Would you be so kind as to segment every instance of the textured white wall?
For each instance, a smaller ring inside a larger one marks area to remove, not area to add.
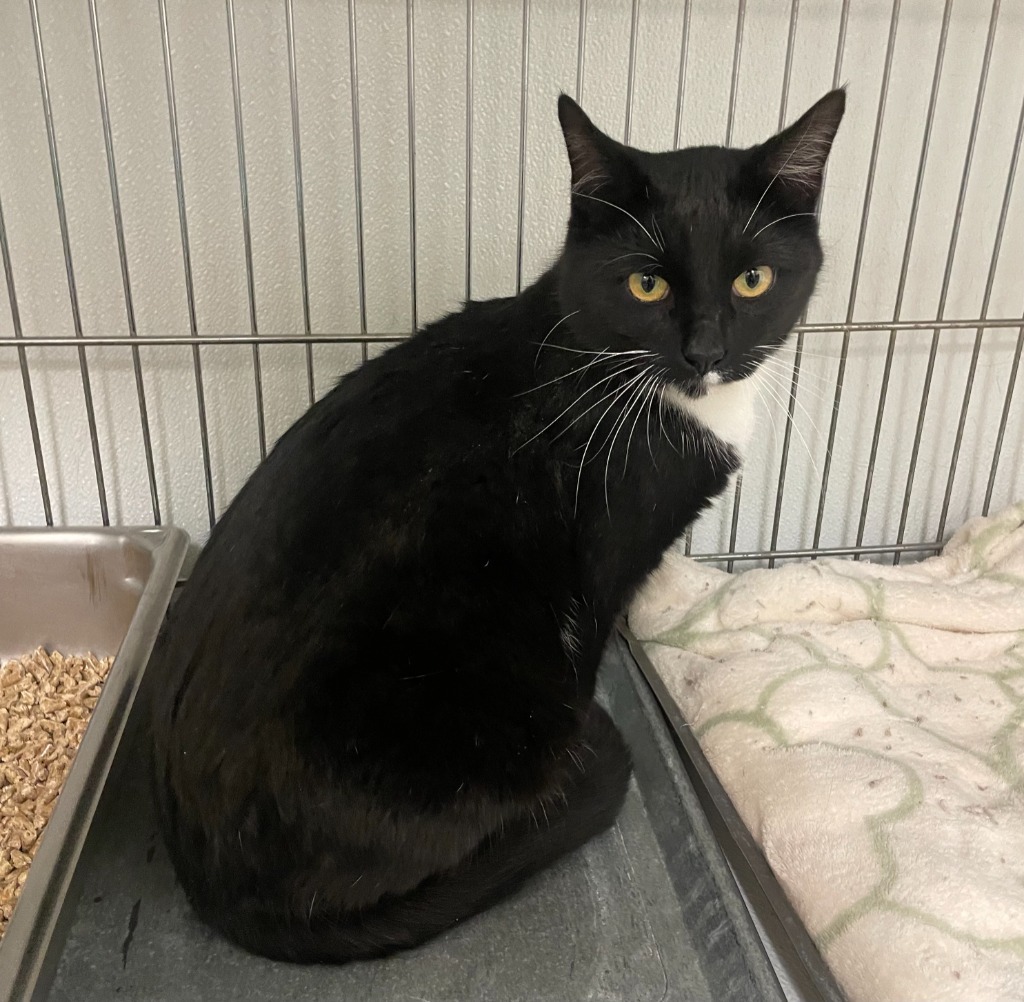
[[[188,334],[189,325],[156,0],[97,0],[132,289],[140,336]],[[250,333],[226,10],[214,1],[167,0],[200,335]],[[345,3],[294,0],[311,317],[314,333],[358,333],[360,325],[348,15]],[[236,0],[237,32],[258,328],[265,334],[303,333],[284,0]],[[416,292],[421,322],[457,306],[466,289],[466,3],[415,0]],[[83,329],[86,337],[128,333],[103,140],[87,0],[38,0]],[[356,4],[367,324],[371,333],[406,332],[411,324],[405,2],[364,0]],[[73,328],[27,0],[0,2],[0,190],[24,335],[68,336]],[[512,0],[475,0],[471,248],[472,295],[509,294],[515,288],[523,7]],[[693,0],[681,116],[676,117],[684,2],[639,0],[630,141],[654,148],[725,138],[737,20],[736,2]],[[892,318],[942,16],[941,0],[903,0],[852,319],[873,322]],[[901,317],[912,320],[936,317],[991,10],[987,0],[955,0]],[[840,77],[849,84],[849,111],[834,150],[823,209],[827,264],[809,320],[820,323],[846,320],[892,7],[887,0],[852,0]],[[971,319],[980,313],[1024,90],[1024,0],[1003,0],[944,315]],[[531,2],[523,228],[523,279],[535,277],[556,252],[566,217],[568,175],[555,113],[555,95],[576,90],[579,5],[573,0]],[[141,350],[163,516],[202,538],[207,522],[194,378],[189,347]],[[73,348],[27,348],[56,522],[97,524],[99,512],[77,355]],[[882,330],[852,335],[821,544],[842,546],[855,540],[887,338]],[[87,350],[112,521],[152,521],[130,351],[118,345]],[[842,335],[808,333],[778,545],[807,546],[812,538]],[[201,349],[217,510],[222,510],[259,458],[251,348],[231,345]],[[932,331],[899,334],[864,542],[887,542],[896,537]],[[934,537],[976,332],[968,330],[942,333],[907,528],[909,542]],[[746,7],[732,139],[741,145],[761,140],[778,125],[791,0],[757,0]],[[949,527],[981,509],[1018,331],[985,330],[952,496]],[[622,138],[626,123],[632,6],[631,0],[588,0],[582,102],[602,128]],[[43,517],[17,353],[0,344],[0,521],[38,525]],[[840,0],[801,0],[786,120],[829,89],[842,10]],[[769,398],[745,480],[737,546],[764,547],[770,539],[785,410]],[[288,345],[261,348],[268,439],[275,439],[306,406],[305,348]],[[989,317],[1020,317],[1024,306],[1024,166],[1017,175],[988,309]],[[993,504],[1024,496],[1024,390],[1013,397]],[[314,347],[317,394],[362,357],[356,344]],[[697,528],[696,547],[715,550],[728,543],[731,497]],[[0,282],[0,338],[13,334],[7,287]],[[780,365],[779,397],[788,394],[789,371]]]

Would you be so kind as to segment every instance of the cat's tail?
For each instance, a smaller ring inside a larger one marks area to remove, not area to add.
[[[332,912],[317,908],[315,898],[308,915],[288,916],[264,901],[241,902],[217,915],[203,916],[232,940],[252,952],[277,960],[305,963],[336,963],[377,957],[420,944],[514,892],[527,879],[613,824],[625,797],[631,768],[630,756],[616,728],[602,711],[587,740],[595,754],[555,809],[547,805],[547,820],[540,815],[506,827],[504,835],[489,839],[452,870],[432,877],[407,895],[385,898],[361,911]]]

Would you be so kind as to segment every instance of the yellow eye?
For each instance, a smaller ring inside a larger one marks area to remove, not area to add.
[[[665,279],[649,272],[638,272],[630,274],[628,281],[629,292],[638,300],[647,303],[653,303],[665,299],[669,293],[670,287]]]
[[[737,276],[732,285],[733,292],[742,298],[756,298],[767,292],[772,286],[774,282],[774,270],[765,264],[757,267],[749,269]]]

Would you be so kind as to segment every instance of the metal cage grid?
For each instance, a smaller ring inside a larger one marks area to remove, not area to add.
[[[758,548],[737,548],[737,527],[743,500],[743,479],[738,477],[728,502],[729,546],[714,552],[698,552],[689,533],[685,548],[699,559],[735,564],[827,555],[900,558],[937,551],[946,535],[951,496],[978,365],[989,333],[1000,329],[1018,332],[999,423],[995,429],[981,513],[988,514],[993,500],[1024,344],[1024,316],[989,317],[988,310],[1011,207],[1024,130],[1024,104],[1018,112],[979,314],[968,319],[946,319],[945,312],[967,194],[1002,0],[992,2],[950,239],[945,253],[937,312],[923,321],[903,318],[903,305],[943,71],[953,0],[943,0],[937,47],[932,58],[927,111],[892,317],[870,321],[854,320],[854,308],[865,262],[865,247],[902,0],[893,0],[889,14],[882,74],[845,317],[832,323],[798,323],[774,494],[771,530]],[[96,0],[87,0],[91,42],[128,334],[95,335],[84,332],[79,297],[38,0],[27,0],[74,336],[31,336],[22,330],[12,257],[0,197],[0,244],[14,336],[0,336],[0,353],[16,352],[44,519],[49,526],[55,522],[27,349],[76,348],[101,521],[110,523],[105,473],[93,397],[90,352],[95,347],[120,347],[130,350],[153,524],[163,519],[141,356],[153,347],[190,347],[207,513],[211,527],[216,517],[207,408],[208,380],[203,371],[203,347],[231,345],[250,348],[260,457],[268,451],[260,346],[283,344],[305,346],[306,396],[315,400],[314,344],[359,344],[364,361],[371,346],[395,342],[411,334],[409,330],[374,332],[368,328],[361,155],[359,38],[355,0],[346,6],[351,94],[352,151],[359,294],[359,329],[354,331],[313,332],[311,313],[293,0],[282,0],[286,36],[303,327],[301,334],[260,330],[257,317],[246,151],[245,111],[239,73],[235,0],[225,0],[249,321],[249,333],[208,334],[199,329],[167,0],[153,0],[158,8],[167,122],[173,165],[188,316],[188,333],[141,336],[137,328],[108,98],[101,29]],[[887,345],[856,529],[843,547],[820,545],[851,342],[854,338],[886,335]],[[809,340],[822,334],[842,337],[810,547],[786,548],[779,543],[780,522],[786,499],[799,387]],[[865,542],[865,529],[896,347],[902,331],[932,331],[896,537],[877,544]],[[907,539],[908,514],[913,503],[936,358],[944,331],[971,331],[975,334],[955,437],[951,444],[937,533],[925,539]],[[416,0],[406,0],[405,64],[407,93],[410,305],[413,331],[420,321],[417,298]],[[465,286],[467,299],[472,288],[474,113],[474,0],[466,0],[465,133]],[[532,0],[522,0],[516,271],[516,290],[523,285],[523,210],[527,162]],[[725,144],[733,138],[748,2],[737,0]],[[623,137],[629,143],[633,129],[640,0],[632,0]],[[692,58],[690,30],[692,0],[685,0],[676,92],[675,146],[679,145],[688,61]],[[791,0],[784,72],[777,119],[780,129],[787,121],[800,0]],[[575,77],[576,98],[582,98],[586,76],[588,0],[579,0]],[[842,0],[832,86],[842,83],[851,0]]]

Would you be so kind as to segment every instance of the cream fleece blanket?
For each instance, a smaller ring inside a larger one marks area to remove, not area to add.
[[[954,536],[939,557],[897,568],[843,560],[822,560],[728,576],[671,552],[631,610],[630,623],[694,731],[718,775],[851,1002],[1022,1002],[1024,998],[1024,507],[1023,502],[995,517],[973,520]]]

